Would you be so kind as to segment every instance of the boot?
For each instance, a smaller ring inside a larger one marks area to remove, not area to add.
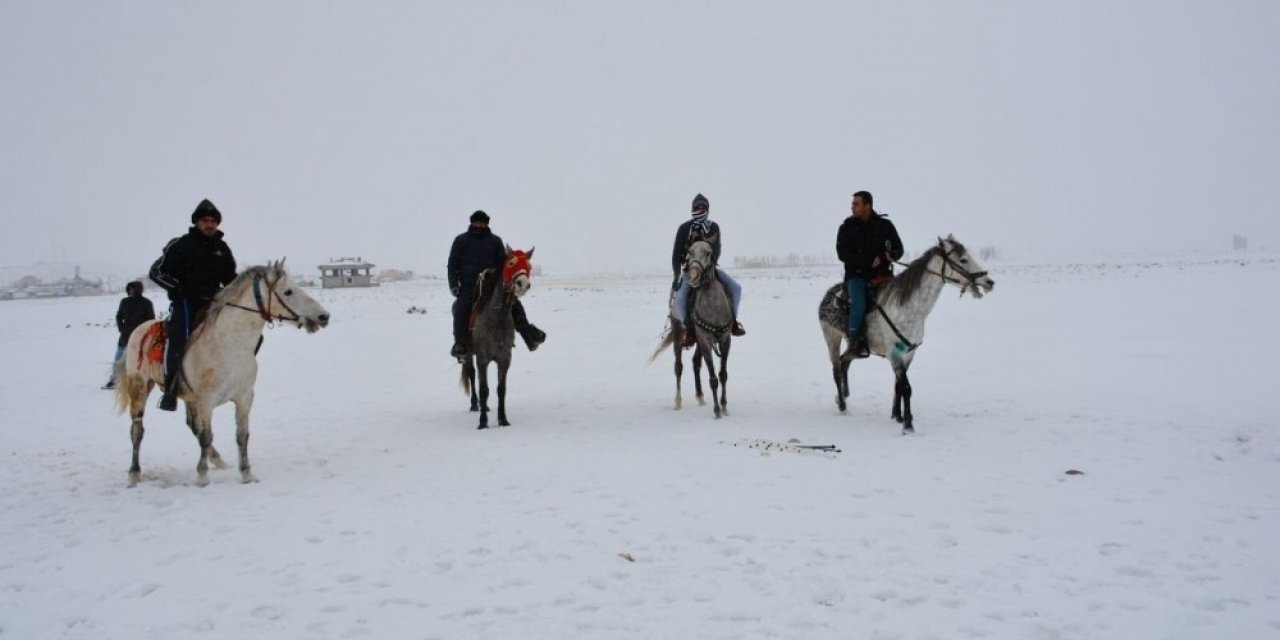
[[[110,380],[100,388],[104,390],[113,390],[116,388],[116,384],[114,380]]]
[[[854,357],[860,359],[867,358],[871,355],[869,349],[865,336],[864,334],[855,341],[854,352]]]
[[[535,351],[546,339],[546,334],[535,326],[530,323],[518,331],[530,352]]]
[[[165,411],[176,411],[177,407],[176,388],[176,375],[171,379],[166,381],[162,396],[158,406],[159,409]]]
[[[735,337],[740,337],[745,335],[746,333],[745,329],[741,323],[735,320],[735,321],[731,330],[731,335]]]

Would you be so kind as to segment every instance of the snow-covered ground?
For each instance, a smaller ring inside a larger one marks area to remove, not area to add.
[[[903,438],[888,417],[893,377],[880,359],[854,364],[850,412],[839,415],[815,311],[821,292],[839,277],[834,269],[740,272],[748,336],[735,343],[729,368],[729,417],[718,421],[695,402],[676,412],[669,355],[645,365],[663,324],[667,278],[538,278],[525,304],[551,339],[537,354],[518,349],[509,387],[510,428],[478,432],[449,357],[448,296],[439,282],[409,282],[374,289],[316,292],[335,320],[318,335],[271,329],[263,349],[251,448],[259,484],[241,485],[235,469],[211,472],[211,486],[194,487],[197,446],[178,415],[149,411],[140,486],[127,490],[128,418],[112,413],[112,394],[100,390],[114,346],[112,298],[0,302],[0,638],[1064,638],[1280,638],[1280,440],[1276,422],[1280,260],[1256,255],[1042,264],[1028,261],[989,264],[996,290],[978,301],[945,290],[912,371],[917,435]],[[725,443],[790,439],[842,447],[836,455],[760,452]],[[232,410],[215,413],[216,440],[234,461]]]

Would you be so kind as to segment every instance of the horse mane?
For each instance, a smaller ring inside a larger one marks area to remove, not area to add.
[[[931,259],[943,251],[941,243],[932,247],[910,263],[907,267],[886,286],[886,302],[900,303],[913,296],[919,289],[925,275],[928,271],[927,266]],[[953,242],[953,246],[963,251],[963,247],[957,243]]]
[[[230,283],[216,294],[208,309],[206,318],[197,329],[195,333],[199,333],[203,328],[213,322],[228,306],[232,302],[240,297],[247,288],[251,287],[254,279],[259,277],[264,278],[270,276],[278,278],[283,274],[283,269],[277,262],[270,265],[259,265],[248,267],[242,272]]]

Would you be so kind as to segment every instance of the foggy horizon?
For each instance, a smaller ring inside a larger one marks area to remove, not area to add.
[[[490,213],[494,231],[514,247],[537,247],[536,263],[549,273],[644,273],[668,270],[674,228],[687,219],[693,194],[704,193],[723,232],[725,267],[738,255],[833,255],[836,229],[849,212],[850,193],[866,188],[895,223],[912,255],[949,232],[973,247],[993,246],[1014,257],[1227,249],[1232,235],[1247,236],[1251,247],[1280,248],[1280,223],[1268,193],[1280,156],[1280,48],[1270,35],[1280,28],[1280,4],[1238,1],[1053,5],[1012,3],[732,3],[611,5],[587,3],[170,4],[7,3],[0,8],[0,95],[5,103],[0,200],[6,226],[0,265],[10,266],[58,260],[148,266],[169,239],[186,232],[195,203],[209,197],[224,213],[223,229],[240,267],[286,256],[310,278],[326,259],[358,255],[379,266],[442,276],[450,244],[476,208]]]

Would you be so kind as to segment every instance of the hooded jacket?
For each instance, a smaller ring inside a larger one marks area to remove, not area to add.
[[[457,236],[452,245],[447,264],[448,283],[451,291],[456,295],[470,297],[474,290],[478,276],[484,270],[501,266],[506,258],[506,249],[503,240],[488,228],[471,227],[464,233]]]
[[[193,225],[186,234],[173,239],[166,245],[160,258],[152,265],[149,275],[150,279],[166,291],[171,302],[185,297],[198,300],[209,300],[236,277],[236,264],[230,248],[223,240],[224,232],[218,231],[212,236],[205,236]]]
[[[152,302],[144,296],[127,296],[120,301],[116,317],[116,322],[120,335],[118,341],[118,346],[122,347],[126,346],[131,333],[142,323],[155,319],[155,314]]]

